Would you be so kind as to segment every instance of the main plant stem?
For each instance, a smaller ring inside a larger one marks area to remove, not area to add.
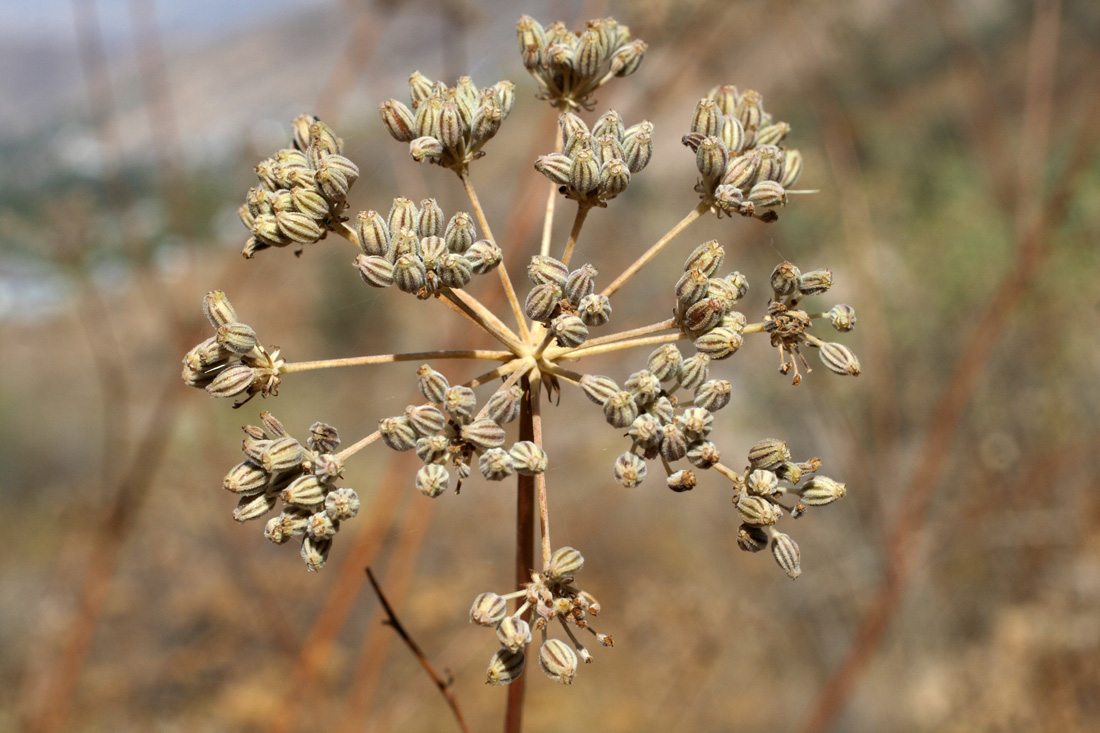
[[[522,587],[531,581],[530,574],[534,564],[535,477],[520,474],[517,479],[515,579],[516,587]],[[527,675],[522,674],[508,686],[506,711],[504,733],[520,733],[522,729],[522,713]],[[534,401],[539,399],[537,381],[534,385],[525,377],[522,381],[523,392],[519,422],[519,440],[534,441]],[[529,622],[530,614],[530,609],[521,616]],[[515,600],[517,609],[521,604],[523,598]]]

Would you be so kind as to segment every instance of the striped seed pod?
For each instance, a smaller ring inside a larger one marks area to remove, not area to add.
[[[584,558],[579,551],[571,547],[563,547],[553,552],[546,570],[548,576],[552,581],[560,582],[575,575],[583,568]]]
[[[643,481],[647,472],[646,464],[640,457],[633,453],[624,453],[617,458],[614,465],[614,475],[617,481],[625,488],[633,488]]]
[[[411,420],[404,416],[396,416],[382,419],[379,424],[379,432],[384,443],[393,450],[400,451],[406,451],[415,447],[418,436]]]
[[[731,397],[731,383],[726,380],[709,380],[699,385],[695,391],[694,405],[712,412],[719,410],[729,404]]]
[[[503,480],[514,473],[513,461],[508,452],[500,448],[493,448],[484,452],[479,460],[479,470],[487,480],[498,481]]]
[[[698,353],[683,361],[682,367],[677,379],[678,383],[685,389],[693,391],[707,379],[709,368],[710,357],[704,353]]]
[[[475,447],[482,450],[499,447],[504,444],[506,437],[504,429],[492,419],[484,418],[472,422],[461,429],[461,438]]]
[[[596,327],[604,325],[609,322],[612,312],[609,298],[605,295],[593,293],[588,295],[581,299],[578,305],[578,315],[586,326]]]
[[[861,368],[858,358],[848,347],[838,343],[826,343],[820,347],[819,356],[822,362],[829,370],[842,375],[858,376],[861,372]]]
[[[629,427],[637,417],[639,413],[638,407],[631,393],[626,391],[619,391],[608,398],[603,405],[605,417],[613,427],[621,429]]]
[[[353,263],[364,282],[373,287],[380,288],[388,287],[394,283],[394,266],[389,260],[380,256],[370,256],[360,253]]]
[[[548,457],[544,450],[534,442],[528,441],[519,441],[512,446],[510,454],[517,472],[524,475],[535,475],[543,473],[548,465]]]
[[[393,279],[398,288],[404,292],[416,294],[424,286],[427,272],[424,264],[420,257],[414,254],[405,254],[396,258],[393,268]]]
[[[750,467],[754,469],[773,470],[783,463],[790,460],[791,455],[785,442],[777,439],[763,439],[754,444],[750,449],[748,456]]]
[[[430,498],[436,498],[447,489],[450,477],[448,472],[441,464],[433,463],[424,466],[417,472],[415,483],[417,488],[421,493]]]
[[[443,235],[448,250],[458,254],[463,254],[471,247],[476,237],[475,229],[470,214],[466,212],[457,212],[449,220]]]
[[[532,257],[527,269],[527,273],[530,280],[537,285],[552,283],[564,289],[569,277],[568,267],[563,263],[555,258],[542,255],[537,255]]]
[[[444,403],[446,394],[450,387],[447,379],[443,374],[433,369],[426,363],[417,369],[419,391],[430,402],[440,405]]]
[[[796,579],[801,574],[800,561],[800,551],[797,545],[788,535],[776,531],[772,537],[772,553],[777,563],[791,579]]]
[[[599,375],[585,374],[580,381],[580,386],[583,393],[593,402],[601,406],[605,404],[612,396],[620,391],[618,386],[611,378]]]

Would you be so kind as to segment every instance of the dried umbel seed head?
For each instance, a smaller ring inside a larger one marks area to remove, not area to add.
[[[578,659],[575,651],[559,639],[548,639],[541,647],[539,657],[540,668],[552,679],[563,684],[571,684],[576,676],[578,664]]]
[[[815,476],[798,490],[802,502],[809,506],[823,506],[831,503],[845,496],[846,492],[846,485],[830,478],[822,476]]]
[[[500,447],[504,442],[506,437],[504,429],[493,420],[485,418],[473,421],[461,429],[461,438],[468,443],[481,450]]]
[[[337,522],[353,518],[358,514],[360,507],[360,501],[356,492],[349,488],[339,488],[330,492],[325,498],[324,506],[327,514],[333,521]]]
[[[561,288],[565,287],[569,274],[567,266],[559,260],[552,257],[536,255],[532,257],[527,269],[527,273],[532,282],[538,285],[553,283]]]
[[[791,579],[796,579],[801,574],[800,561],[800,552],[797,544],[786,534],[779,532],[775,532],[772,536],[772,553],[777,563]]]
[[[379,429],[383,442],[392,449],[398,451],[410,450],[415,447],[418,437],[417,432],[409,418],[401,416],[382,419],[379,424]]]
[[[485,408],[487,417],[502,425],[512,421],[518,417],[520,410],[520,404],[523,392],[519,386],[513,385],[507,389],[501,390],[493,394],[487,402]]]
[[[742,493],[738,499],[736,505],[737,511],[744,523],[756,526],[769,526],[775,524],[779,517],[774,505],[765,498],[746,493]]]
[[[442,430],[446,422],[446,418],[440,410],[431,404],[407,408],[405,415],[410,421],[416,433],[420,436],[426,437],[431,436]]]
[[[764,439],[753,445],[748,454],[749,465],[754,469],[773,470],[791,458],[789,450],[785,442],[777,439]]]
[[[579,551],[571,547],[561,547],[553,553],[545,572],[550,579],[556,582],[562,582],[574,576],[583,567],[584,559]]]
[[[485,592],[476,597],[470,610],[470,622],[479,625],[489,627],[495,626],[505,618],[507,611],[507,601],[500,595],[490,592]]]
[[[544,450],[534,442],[528,441],[520,441],[513,445],[510,452],[516,471],[524,475],[536,475],[545,472],[548,465],[548,457]]]
[[[430,498],[438,497],[447,489],[450,477],[446,469],[441,465],[434,463],[421,467],[416,476],[416,487],[421,493]]]
[[[653,415],[644,413],[637,417],[631,426],[628,435],[640,446],[648,449],[655,448],[659,445],[663,435],[663,427]]]
[[[669,381],[677,378],[681,370],[683,359],[679,349],[673,344],[664,344],[653,351],[648,358],[647,367],[650,372],[662,382]]]
[[[525,656],[522,650],[513,651],[509,649],[502,648],[493,655],[487,671],[487,684],[496,685],[506,685],[514,681],[522,674],[525,664]]]
[[[223,480],[223,488],[231,492],[246,496],[260,492],[266,487],[269,481],[269,474],[256,464],[247,459],[230,470]]]
[[[532,636],[529,624],[522,619],[512,616],[505,616],[497,627],[497,636],[503,648],[512,652],[520,651],[531,642]]]
[[[707,354],[700,352],[683,361],[681,370],[676,379],[682,388],[689,390],[695,390],[708,378],[710,358]]]

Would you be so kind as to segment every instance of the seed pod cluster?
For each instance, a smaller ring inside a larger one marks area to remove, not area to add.
[[[203,307],[204,313],[215,330],[215,335],[204,340],[187,352],[183,360],[182,379],[189,386],[202,388],[215,397],[244,397],[246,401],[256,394],[276,395],[281,381],[280,370],[284,363],[278,349],[267,350],[257,339],[255,331],[249,326],[238,321],[236,312],[223,291],[211,291],[204,296]]]
[[[424,465],[417,474],[415,482],[420,492],[434,499],[450,486],[451,475],[444,464],[450,463],[457,474],[456,493],[461,490],[462,481],[470,475],[473,463],[487,480],[501,481],[514,474],[535,475],[545,471],[548,464],[546,453],[539,445],[529,441],[520,441],[505,449],[506,433],[503,425],[518,417],[522,391],[515,385],[503,386],[491,396],[482,411],[477,412],[477,398],[472,389],[464,386],[452,386],[444,375],[425,364],[418,369],[419,388],[429,404],[407,407],[403,415],[386,418],[379,422],[380,437],[387,446],[397,451],[414,450]]]
[[[681,386],[693,388],[706,379],[706,366],[711,361],[726,359],[738,350],[742,344],[746,318],[733,307],[748,291],[748,283],[740,272],[733,272],[723,277],[716,276],[725,261],[725,249],[714,239],[699,245],[693,250],[684,263],[684,273],[675,285],[676,304],[673,313],[678,326],[695,341],[696,356],[693,362],[680,364]]]
[[[387,217],[374,210],[360,212],[356,219],[356,235],[362,251],[353,263],[363,280],[373,287],[384,288],[394,284],[401,290],[423,299],[439,293],[442,288],[458,289],[467,285],[475,274],[483,274],[498,266],[503,256],[500,249],[490,240],[478,240],[472,217],[468,212],[457,212],[448,221],[434,199],[424,199],[418,208],[410,199],[398,198],[393,201]]]
[[[323,423],[315,423],[304,446],[288,434],[282,424],[268,412],[261,412],[262,426],[245,426],[242,450],[246,459],[232,468],[223,480],[223,488],[241,497],[232,515],[239,523],[259,518],[274,510],[281,499],[283,506],[281,514],[267,522],[264,534],[271,541],[280,545],[295,537],[301,537],[301,555],[310,571],[319,571],[327,558],[334,537],[344,520],[352,518],[359,512],[360,502],[355,490],[335,486],[343,471],[342,461],[332,453],[340,443],[336,429]]]
[[[252,233],[243,250],[244,257],[250,258],[258,251],[271,247],[301,246],[319,241],[342,222],[341,213],[346,206],[345,200],[351,187],[359,177],[358,166],[342,155],[343,142],[332,130],[315,116],[301,115],[293,121],[293,147],[281,150],[258,164],[255,169],[261,185],[249,190],[245,203],[238,210],[239,218]]]
[[[591,264],[585,264],[572,271],[561,261],[548,256],[534,256],[527,268],[528,276],[534,285],[525,302],[525,314],[533,320],[544,324],[560,346],[569,347],[579,346],[588,338],[588,326],[602,326],[610,320],[612,310],[608,297],[595,292],[595,278],[599,273]]]
[[[648,45],[640,40],[632,40],[629,28],[613,18],[590,19],[583,30],[571,31],[560,21],[544,27],[536,20],[524,14],[517,23],[517,36],[524,66],[540,86],[539,96],[559,108],[564,104],[569,108],[587,107],[588,96],[613,77],[625,77],[639,69]]]
[[[490,87],[478,90],[469,76],[461,76],[452,88],[439,81],[432,81],[418,71],[409,76],[410,106],[394,98],[380,104],[380,114],[385,127],[397,141],[409,143],[410,155],[418,162],[428,161],[457,171],[464,170],[469,162],[483,156],[482,146],[496,134],[511,111],[515,100],[514,83],[503,80]]]
[[[694,152],[701,179],[695,189],[719,214],[753,216],[773,222],[778,217],[774,211],[759,211],[786,204],[786,192],[799,178],[803,166],[800,151],[785,148],[784,143],[790,128],[787,123],[775,120],[764,110],[761,95],[753,90],[740,91],[732,85],[714,87],[696,106],[692,116],[690,132],[683,137],[683,143]]]
[[[586,207],[596,206],[605,207],[607,202],[625,191],[633,175],[645,168],[652,155],[652,138],[653,126],[647,119],[626,129],[618,111],[610,110],[601,116],[590,130],[584,120],[572,112],[563,113],[559,119],[564,146],[562,152],[539,156],[534,165],[536,170],[560,186],[559,192]]]
[[[802,298],[826,292],[831,287],[833,280],[832,271],[824,268],[803,273],[794,264],[784,261],[773,270],[770,281],[774,296],[763,319],[765,331],[770,334],[772,345],[780,349],[781,357],[780,373],[793,372],[793,384],[800,384],[801,376],[795,356],[805,364],[801,351],[803,345],[819,349],[819,357],[825,367],[836,374],[858,376],[862,370],[858,358],[850,348],[840,343],[825,342],[809,333],[813,320],[807,312],[799,307]],[[838,332],[848,332],[854,328],[856,321],[854,309],[846,305],[838,305],[819,316],[826,317]]]
[[[535,606],[534,623],[530,624],[521,618],[521,611],[508,615],[505,596],[491,592],[478,594],[469,610],[471,623],[495,629],[501,648],[491,658],[487,671],[487,683],[497,685],[509,684],[519,677],[525,667],[525,647],[532,642],[532,630],[541,631],[543,640],[539,650],[539,666],[548,677],[562,684],[572,684],[581,660],[591,662],[593,657],[586,647],[577,640],[569,626],[590,631],[601,646],[613,647],[612,637],[593,630],[590,619],[599,615],[600,604],[592,594],[575,586],[575,576],[584,566],[584,557],[573,547],[562,547],[552,553],[549,562],[541,573],[532,573],[532,580],[517,593],[527,605]],[[569,632],[569,642],[549,637],[547,631],[556,621],[564,624]]]

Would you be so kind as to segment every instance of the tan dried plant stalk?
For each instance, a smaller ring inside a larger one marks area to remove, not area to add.
[[[765,334],[780,355],[780,371],[798,385],[809,368],[802,351],[815,348],[827,370],[841,375],[859,375],[859,362],[847,346],[819,339],[810,328],[823,319],[839,332],[852,330],[856,315],[846,304],[810,313],[801,301],[829,290],[833,274],[825,268],[804,272],[784,261],[769,276],[771,294],[755,322],[739,311],[749,285],[741,272],[722,273],[726,251],[715,239],[694,247],[668,283],[668,318],[600,336],[588,335],[611,321],[613,296],[696,221],[707,214],[775,222],[802,170],[801,155],[785,145],[790,126],[765,112],[760,93],[727,85],[713,87],[696,105],[683,141],[696,157],[699,203],[601,290],[592,263],[573,264],[586,218],[623,193],[652,157],[653,124],[643,120],[629,127],[613,109],[589,125],[580,115],[591,108],[590,95],[609,81],[636,72],[647,48],[612,18],[592,20],[575,32],[558,23],[545,27],[525,15],[517,26],[523,64],[560,117],[554,151],[535,160],[534,169],[552,181],[540,250],[525,266],[531,286],[522,300],[501,262],[521,254],[495,239],[469,172],[508,116],[516,99],[515,85],[505,80],[479,90],[468,76],[450,87],[415,72],[410,78],[410,104],[388,99],[379,110],[390,135],[409,145],[412,158],[454,171],[468,196],[471,211],[445,215],[435,200],[394,199],[387,213],[371,210],[345,216],[358,169],[331,128],[310,115],[294,120],[292,145],[257,165],[259,183],[238,212],[251,232],[244,256],[271,248],[303,248],[336,233],[357,249],[354,266],[368,287],[390,288],[443,305],[498,342],[500,349],[429,350],[299,362],[288,362],[242,322],[222,290],[206,294],[203,310],[216,332],[185,355],[184,381],[242,405],[256,395],[274,396],[287,375],[311,370],[412,361],[423,400],[395,416],[382,416],[375,430],[343,450],[336,428],[318,421],[300,442],[269,412],[260,413],[262,426],[245,426],[244,459],[225,477],[224,488],[240,496],[234,517],[241,522],[265,516],[282,503],[281,512],[266,523],[265,535],[278,544],[296,537],[309,570],[322,568],[342,523],[356,516],[361,506],[355,491],[340,485],[345,462],[374,443],[417,454],[424,464],[412,483],[428,498],[459,490],[475,469],[487,480],[518,479],[517,586],[477,595],[470,610],[470,621],[495,630],[499,644],[485,675],[491,684],[512,684],[505,729],[520,730],[526,648],[539,633],[538,665],[552,679],[568,685],[591,654],[575,632],[586,631],[603,647],[613,640],[591,626],[601,604],[575,581],[585,561],[578,549],[552,545],[541,395],[576,388],[596,404],[606,422],[625,434],[628,447],[607,470],[626,489],[641,485],[652,462],[661,466],[669,489],[683,493],[698,485],[698,471],[713,471],[730,490],[741,548],[752,553],[770,547],[776,562],[793,579],[801,573],[799,546],[775,525],[844,496],[846,485],[818,474],[819,459],[795,461],[783,440],[762,439],[750,447],[743,469],[723,460],[715,435],[715,413],[734,400],[730,382],[714,372],[753,334]],[[638,369],[615,378],[582,370],[587,356],[649,349]],[[508,307],[498,315],[466,288],[476,278],[495,270]],[[575,219],[558,257],[553,257],[553,211],[559,195],[576,204]],[[459,359],[489,361],[495,365],[462,385],[453,385],[437,366]],[[535,511],[538,516],[540,561],[533,562]],[[518,439],[509,444],[507,424],[518,421]],[[492,384],[494,388],[480,400],[475,388]]]

